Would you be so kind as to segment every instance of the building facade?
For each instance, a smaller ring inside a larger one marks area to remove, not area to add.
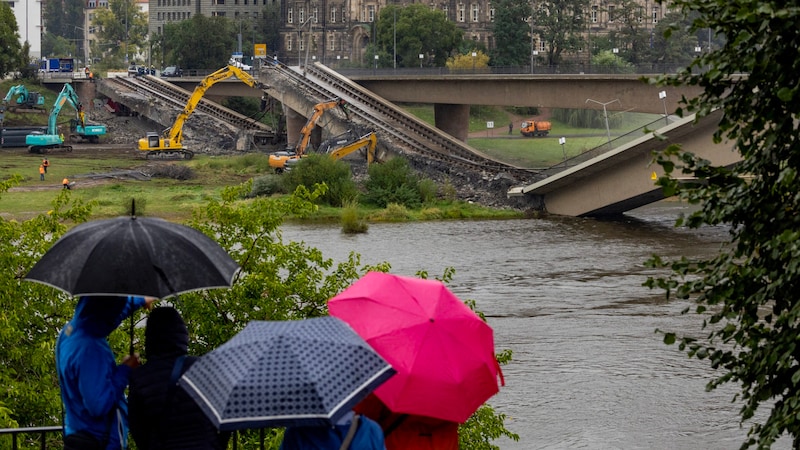
[[[27,41],[30,46],[30,58],[38,60],[42,57],[42,0],[2,0],[10,6],[14,14],[18,27],[21,46]]]

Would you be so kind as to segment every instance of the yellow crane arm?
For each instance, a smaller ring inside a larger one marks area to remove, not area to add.
[[[198,104],[209,88],[218,82],[235,76],[238,79],[251,87],[262,89],[267,88],[265,86],[246,72],[232,65],[229,65],[214,72],[206,77],[197,85],[186,104],[182,112],[178,114],[176,119],[169,131],[169,136],[170,142],[180,145],[182,138],[182,130],[186,120],[194,111]]]
[[[295,148],[295,152],[298,156],[302,156],[306,149],[310,140],[311,134],[320,116],[327,110],[338,106],[343,108],[346,102],[339,98],[327,101],[316,104],[313,108],[313,113],[301,130],[301,137]],[[346,115],[346,110],[343,109]]]
[[[369,165],[374,161],[375,150],[377,143],[377,138],[375,132],[371,132],[355,141],[329,152],[329,156],[338,160],[359,149],[367,145],[367,161]]]

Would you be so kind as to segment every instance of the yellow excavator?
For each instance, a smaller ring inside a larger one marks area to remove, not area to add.
[[[310,141],[311,135],[317,122],[324,112],[330,109],[338,107],[343,111],[346,117],[348,117],[345,100],[337,98],[330,100],[318,103],[313,108],[313,112],[301,130],[300,134],[301,136],[293,150],[271,153],[268,160],[270,167],[274,168],[276,173],[281,173],[284,171],[287,161],[292,160],[298,160],[303,157]]]
[[[377,139],[375,131],[368,131],[348,130],[347,132],[323,142],[318,149],[319,153],[326,153],[332,158],[337,160],[363,148],[366,150],[367,161],[368,165],[374,162],[377,143]],[[287,160],[284,165],[284,170],[291,170],[300,160],[300,158]]]
[[[186,120],[194,111],[198,104],[209,88],[218,82],[235,76],[239,80],[253,88],[266,89],[266,86],[238,67],[230,65],[217,70],[203,79],[194,90],[181,113],[177,117],[171,128],[167,129],[162,136],[155,132],[147,132],[145,138],[139,139],[138,144],[138,149],[147,152],[146,159],[190,159],[194,156],[192,152],[182,146],[183,135],[182,130]]]

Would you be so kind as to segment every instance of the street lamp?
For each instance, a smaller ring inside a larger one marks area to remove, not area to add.
[[[375,54],[377,55],[374,55],[374,71],[378,70],[377,69],[378,62],[379,58],[379,55]]]
[[[615,47],[611,50],[614,55],[615,64],[614,71],[616,73],[618,68],[619,62],[618,60],[619,48]]]
[[[559,143],[562,147],[563,158],[565,162],[567,158],[565,148],[566,137],[562,137],[560,138],[559,139]]]
[[[422,64],[424,56],[422,53],[419,54],[420,68],[422,68]]]
[[[472,69],[473,75],[475,72],[475,59],[477,55],[477,54],[474,50],[471,54],[472,58]]]
[[[592,102],[597,104],[602,105],[604,113],[605,123],[607,131],[607,134],[609,149],[611,149],[611,143],[610,130],[608,116],[606,106],[614,102],[619,102],[619,100],[615,99],[611,101],[603,103],[592,99],[587,99],[585,103]]]
[[[664,106],[665,115],[665,119],[666,125],[669,125],[669,119],[667,111],[666,102],[666,92],[664,91],[660,91],[659,94],[659,98],[661,99]]]
[[[533,50],[532,53],[532,59],[531,70],[533,74],[534,72],[533,67],[535,66],[538,58],[539,52],[538,50]]]

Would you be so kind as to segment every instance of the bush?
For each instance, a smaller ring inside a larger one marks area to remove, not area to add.
[[[269,175],[253,178],[252,189],[248,195],[251,198],[261,196],[270,196],[276,194],[285,194],[290,192],[285,188],[285,184],[280,176],[274,175]]]
[[[419,208],[422,203],[423,197],[420,191],[420,181],[412,172],[407,159],[395,157],[382,164],[374,164],[369,167],[368,172],[369,176],[364,185],[367,192],[362,197],[365,203],[371,204],[380,207],[385,207],[391,203],[396,203],[409,208]]]
[[[170,164],[162,165],[160,164],[147,167],[147,171],[150,176],[154,178],[169,178],[179,180],[187,180],[195,178],[195,172],[189,167],[184,165],[174,164]]]
[[[356,201],[349,201],[343,206],[343,210],[341,216],[342,232],[348,234],[365,233],[368,229],[368,225],[365,220],[359,217],[358,204]]]
[[[326,184],[329,189],[317,200],[330,206],[339,207],[357,198],[358,194],[356,186],[351,177],[350,168],[348,164],[321,154],[312,154],[303,158],[287,172],[283,174],[284,186],[287,192],[294,192],[297,187],[302,185],[311,190],[315,184]]]

